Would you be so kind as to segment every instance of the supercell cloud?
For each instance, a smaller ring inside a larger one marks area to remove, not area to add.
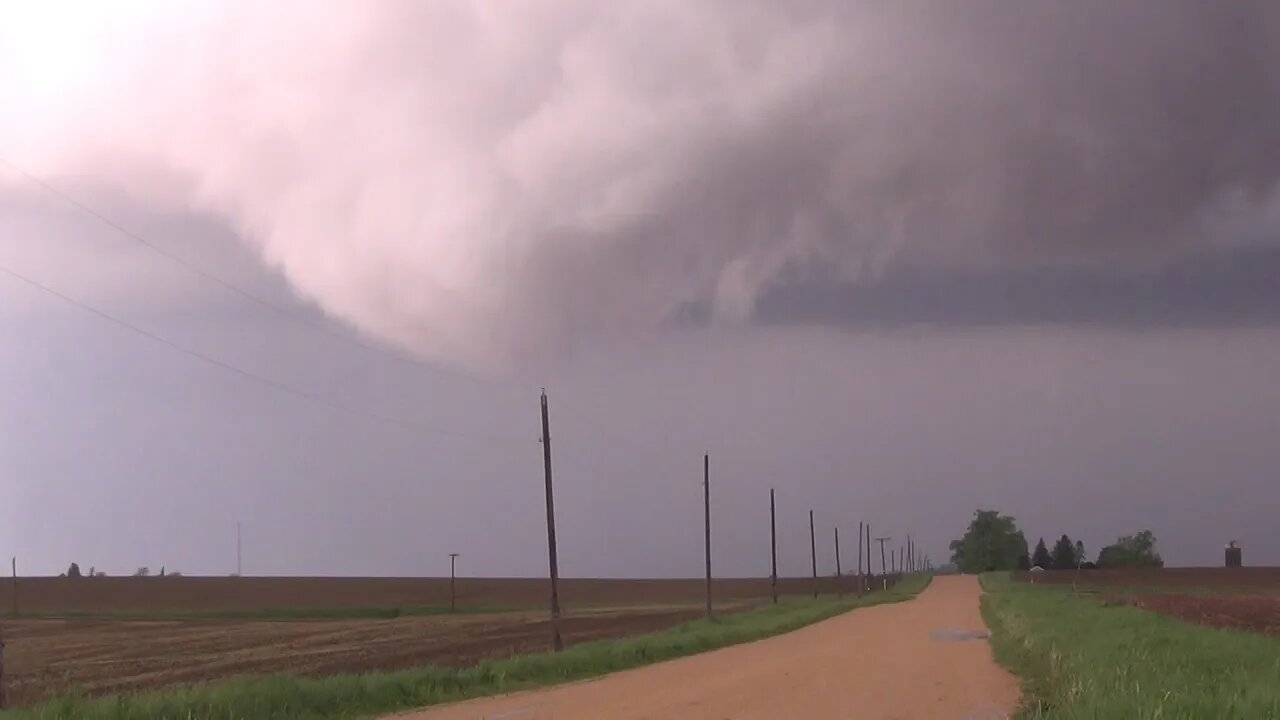
[[[127,3],[108,12],[87,3],[0,3],[0,155],[43,177],[91,176],[125,189],[141,202],[215,213],[325,312],[422,355],[457,363],[502,364],[516,353],[548,352],[575,338],[656,332],[691,311],[704,322],[765,322],[789,317],[787,298],[819,285],[820,321],[872,313],[880,302],[889,321],[923,302],[904,282],[923,277],[935,288],[974,288],[967,311],[983,315],[985,278],[1013,277],[1029,288],[1060,271],[1088,294],[1099,282],[1123,296],[1128,278],[1165,278],[1208,254],[1266,250],[1280,228],[1280,6],[1273,3],[956,3],[699,0],[468,2],[258,2]]]

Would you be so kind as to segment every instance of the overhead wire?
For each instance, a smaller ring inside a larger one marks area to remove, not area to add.
[[[454,370],[447,370],[402,353],[366,342],[355,336],[335,330],[331,327],[297,314],[286,307],[223,278],[155,243],[93,207],[72,196],[38,175],[31,173],[0,154],[0,163],[32,184],[105,225],[119,234],[204,280],[270,311],[284,319],[299,324],[339,342],[354,346],[368,352],[442,376],[462,379],[476,384],[534,393],[545,389],[532,385],[482,378]],[[579,408],[578,413],[592,414],[590,410]],[[608,427],[608,423],[601,423],[595,428]]]
[[[1,155],[0,163],[29,182],[95,219],[122,235],[154,253],[205,280],[271,311],[288,320],[307,327],[334,340],[354,346],[366,351],[443,376],[464,379],[474,383],[530,391],[537,388],[513,382],[481,378],[454,370],[447,370],[418,359],[410,355],[372,344],[350,334],[339,332],[328,326],[300,315],[281,305],[221,277],[147,239],[89,205],[64,192],[41,177],[18,166]]]
[[[101,319],[191,358],[283,393],[289,394],[327,407],[340,412],[359,415],[381,422],[423,432],[455,437],[520,442],[524,442],[527,438],[489,434],[465,432],[444,428],[423,425],[387,415],[360,410],[338,403],[323,395],[303,390],[245,369],[180,344],[75,298],[36,280],[4,266],[0,266],[0,272],[28,286],[59,299]]]

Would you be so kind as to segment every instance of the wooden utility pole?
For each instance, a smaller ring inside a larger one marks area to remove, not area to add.
[[[871,540],[871,531],[869,523],[865,527],[866,541],[866,571],[868,582],[868,590],[870,590],[870,580],[873,573],[872,569]]]
[[[887,565],[886,567],[885,543],[893,538],[889,537],[879,537],[875,539],[879,544],[882,563],[882,577],[886,574]]]
[[[236,576],[239,577],[242,575],[242,542],[241,525],[240,521],[237,521],[236,528]]]
[[[709,620],[712,615],[712,593],[711,589],[712,583],[711,526],[709,484],[709,454],[704,454],[704,522],[705,544],[705,586],[706,616]]]
[[[857,578],[857,585],[858,595],[861,596],[863,592],[863,585],[864,581],[863,572],[863,534],[864,526],[860,521],[858,535],[858,555]]]
[[[451,569],[450,578],[450,611],[456,611],[456,559],[461,555],[458,553],[449,553]]]
[[[12,615],[16,618],[19,614],[18,585],[18,579],[16,571],[16,555],[12,559]]]
[[[837,597],[842,596],[842,575],[840,553],[840,547],[838,525],[834,529],[835,554],[836,570],[836,585]]]
[[[776,520],[775,491],[771,487],[770,492],[771,545],[771,590],[773,603],[777,605],[778,599],[777,556],[776,529]]]
[[[811,560],[812,566],[813,596],[816,600],[818,596],[818,586],[816,560],[816,542],[814,524],[814,511],[810,509],[809,516],[809,520],[811,540]]]
[[[543,389],[541,400],[542,439],[543,443],[545,490],[551,595],[550,600],[552,648],[556,653],[564,649],[559,627],[561,613],[558,595],[558,566],[556,540],[553,491],[551,443],[549,429],[548,397]]]

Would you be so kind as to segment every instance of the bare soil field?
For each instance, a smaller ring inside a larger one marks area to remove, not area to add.
[[[1204,568],[1118,569],[1079,571],[1079,586],[1094,588],[1112,588],[1222,592],[1242,591],[1254,594],[1274,592],[1280,593],[1280,567],[1253,567],[1235,568],[1214,567]],[[1020,572],[1015,574],[1016,579],[1029,582],[1034,575],[1034,583],[1071,584],[1077,579],[1075,570],[1037,572]]]
[[[6,643],[5,670],[10,703],[21,706],[69,692],[97,695],[144,690],[246,675],[282,674],[317,676],[428,665],[466,667],[479,661],[546,650],[550,633],[546,610],[548,583],[544,580],[506,579],[458,579],[459,611],[389,618],[341,617],[343,611],[391,608],[448,608],[448,579],[322,578],[22,578],[18,584],[19,617],[0,617],[0,630]],[[570,580],[562,581],[562,633],[567,644],[658,631],[701,616],[702,580]],[[768,580],[718,580],[712,588],[719,610],[737,610],[766,600],[770,592]],[[298,619],[268,617],[220,618],[215,614],[300,610],[334,612],[334,617]],[[809,578],[779,581],[786,594],[812,593],[814,585]],[[12,585],[1,579],[0,614],[12,609]],[[832,577],[818,581],[823,593],[836,589]],[[138,619],[111,618],[112,613],[139,615]]]
[[[216,620],[143,621],[70,619],[3,621],[9,702],[25,706],[57,694],[77,692],[93,695],[150,689],[242,675],[287,674],[316,676],[427,665],[466,667],[484,659],[542,651],[548,648],[550,629],[546,614],[528,612],[445,615],[381,620],[230,621]],[[580,611],[562,619],[563,638],[569,644],[662,630],[701,615],[697,609]]]
[[[1217,567],[1209,568],[1130,569],[1080,571],[1078,584],[1083,590],[1103,593],[1113,602],[1128,604],[1196,624],[1256,632],[1280,637],[1280,568],[1270,567],[1234,568]],[[1034,583],[1069,585],[1077,578],[1075,571],[1047,571],[1034,574]],[[1018,579],[1032,581],[1032,572],[1016,573]]]
[[[1280,595],[1203,595],[1147,594],[1123,597],[1121,600],[1142,609],[1170,616],[1190,623],[1255,632],[1280,637]]]
[[[103,578],[19,578],[16,594],[21,615],[60,613],[92,614],[185,612],[245,612],[285,609],[302,610],[413,607],[448,607],[450,594],[448,578],[204,577]],[[703,601],[703,579],[639,580],[563,579],[560,586],[561,602],[567,607],[666,605],[695,605]],[[545,607],[548,601],[548,582],[544,579],[457,579],[457,600],[459,607],[515,609]],[[713,596],[724,601],[768,598],[771,589],[767,579],[720,579],[713,581]],[[787,595],[813,592],[812,579],[780,579],[780,591]],[[0,579],[0,613],[8,613],[13,606],[14,587],[9,579]],[[835,578],[825,577],[818,580],[820,591],[827,594],[836,590]],[[846,576],[842,584],[852,591],[853,580]]]

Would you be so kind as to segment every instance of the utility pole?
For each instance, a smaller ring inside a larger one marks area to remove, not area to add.
[[[870,591],[870,580],[873,573],[872,569],[871,540],[871,530],[868,522],[865,528],[866,540],[866,570],[868,585],[868,591]]]
[[[560,652],[563,648],[559,625],[561,615],[558,594],[558,565],[556,543],[552,474],[551,445],[549,429],[548,399],[544,388],[541,395],[541,412],[547,525],[551,595],[550,602],[552,641],[553,652]]]
[[[774,604],[778,603],[777,570],[776,516],[775,491],[771,487],[770,492],[771,545],[771,583],[772,599]]]
[[[838,597],[842,596],[842,578],[839,535],[838,526],[834,528],[835,555],[836,569],[836,589]]]
[[[241,525],[240,521],[237,521],[236,528],[236,576],[239,577],[242,575],[242,544]]]
[[[811,540],[811,560],[812,566],[813,596],[816,600],[818,596],[818,588],[816,558],[816,543],[814,527],[814,511],[810,509],[809,516],[809,520]]]
[[[16,571],[16,556],[12,556],[12,615],[16,618],[19,614],[18,585],[18,579]]]
[[[704,521],[705,543],[705,569],[706,577],[705,581],[706,613],[707,620],[712,617],[712,590],[711,525],[709,483],[709,454],[704,454]]]
[[[874,539],[879,543],[882,563],[882,576],[886,574],[886,566],[885,543],[893,538],[885,536],[887,537],[878,537]]]
[[[449,553],[451,570],[450,575],[450,611],[456,611],[456,559],[461,555],[458,553]]]
[[[858,554],[857,577],[857,587],[858,595],[861,596],[863,592],[863,584],[864,580],[863,573],[863,534],[864,526],[860,521],[858,535]]]
[[[914,570],[913,564],[912,547],[912,541],[910,536],[908,533],[906,543],[906,556],[904,568],[905,568],[906,572],[913,572]]]

